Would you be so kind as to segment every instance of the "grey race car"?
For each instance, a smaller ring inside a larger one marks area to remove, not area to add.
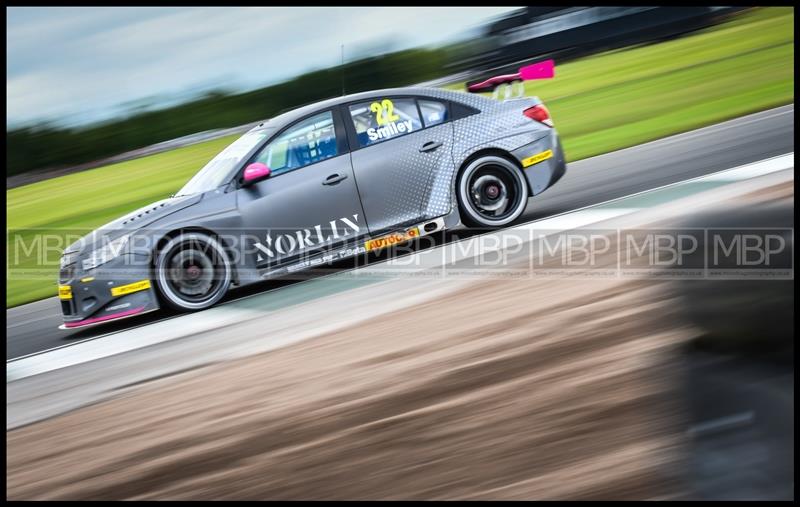
[[[344,96],[296,109],[256,126],[212,159],[175,196],[145,207],[104,226],[69,246],[62,256],[58,288],[67,329],[157,310],[162,303],[182,311],[204,310],[219,301],[232,286],[241,286],[376,250],[460,225],[488,229],[505,226],[521,216],[529,199],[553,185],[565,172],[565,161],[558,136],[545,106],[536,98],[497,101],[482,96],[429,88],[396,88]]]

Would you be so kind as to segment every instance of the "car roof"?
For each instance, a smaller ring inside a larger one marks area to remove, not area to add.
[[[331,98],[316,102],[287,111],[260,124],[251,130],[280,128],[317,111],[321,111],[341,104],[371,99],[377,96],[398,95],[428,96],[441,99],[445,97],[450,98],[451,93],[455,100],[464,93],[428,87],[397,87],[368,91]]]

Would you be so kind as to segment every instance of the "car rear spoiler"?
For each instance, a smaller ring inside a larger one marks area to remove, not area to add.
[[[498,99],[499,91],[504,88],[505,92],[505,99],[510,98],[515,84],[519,85],[517,89],[517,96],[521,97],[524,92],[523,81],[529,80],[546,79],[550,79],[554,77],[555,61],[551,59],[521,67],[517,73],[499,75],[467,84],[467,92],[474,93],[493,92],[493,97]]]

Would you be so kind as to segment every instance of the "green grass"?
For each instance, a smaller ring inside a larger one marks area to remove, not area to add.
[[[9,232],[7,251],[9,262],[7,272],[7,308],[55,295],[58,268],[59,250],[71,243],[79,231],[86,233],[133,210],[169,196],[181,187],[197,170],[238,136],[234,135],[145,157],[18,187],[7,191],[7,225]],[[46,233],[53,236],[52,249],[45,253],[43,259],[24,254],[23,248],[32,244],[38,233]]]
[[[742,14],[725,23],[677,40],[619,50],[557,65],[555,80],[525,82],[526,94],[539,96],[547,105],[562,137],[567,160],[574,161],[776,106],[793,102],[794,70],[793,8],[763,8]],[[208,160],[234,139],[228,137],[29,185],[7,191],[8,228],[13,236],[17,230],[32,229],[60,233],[72,229],[93,229],[132,210],[165,197],[176,191]],[[14,263],[14,242],[9,238],[7,249],[9,256],[7,299],[8,307],[55,295],[59,250],[56,245],[44,260],[23,255],[21,261]],[[20,234],[30,243],[34,230]],[[463,82],[446,88],[464,90]]]
[[[563,139],[567,160],[574,161],[768,108],[793,102],[794,68],[793,8],[765,8],[746,13],[726,23],[680,39],[611,52],[557,66],[555,80],[525,82],[526,94],[538,96],[545,102]],[[464,90],[463,82],[447,88]]]

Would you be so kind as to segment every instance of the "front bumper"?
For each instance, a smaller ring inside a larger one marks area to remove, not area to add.
[[[158,299],[151,281],[149,269],[144,265],[131,260],[134,254],[121,256],[87,273],[77,273],[71,279],[59,281],[59,298],[61,303],[64,323],[60,328],[65,329],[77,328],[132,316],[159,309]]]

